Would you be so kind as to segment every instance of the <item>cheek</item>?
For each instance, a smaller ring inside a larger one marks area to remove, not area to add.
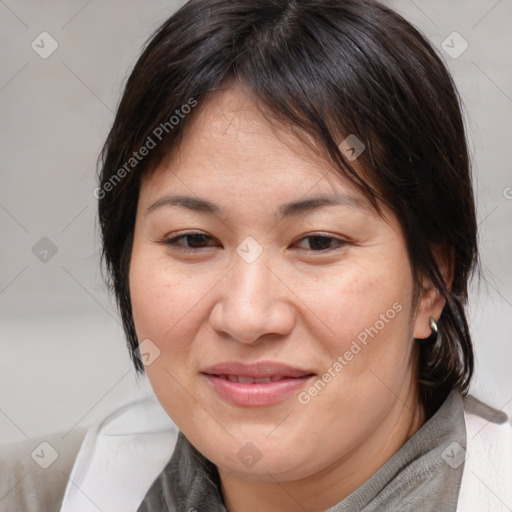
[[[299,397],[304,430],[321,437],[328,432],[345,440],[348,446],[357,444],[361,439],[371,436],[377,425],[382,424],[399,397],[404,400],[411,374],[412,326],[412,300],[411,295],[412,281],[406,272],[381,271],[375,267],[369,272],[359,271],[330,280],[328,287],[309,287],[308,306],[318,314],[314,336],[317,346],[322,345],[322,352],[329,355],[324,360],[324,373],[308,388]],[[320,444],[315,449],[320,457],[330,457],[329,450]]]
[[[198,305],[204,292],[207,282],[200,288],[192,270],[184,273],[183,268],[177,269],[170,265],[168,260],[158,255],[150,248],[139,248],[135,246],[132,256],[130,271],[130,293],[134,320],[139,340],[146,338],[157,340],[161,343],[170,337],[180,339],[174,333],[189,321],[190,315],[194,313],[194,307]]]
[[[375,410],[383,410],[396,399],[394,392],[398,393],[411,370],[412,332],[412,298],[413,280],[406,259],[402,264],[382,263],[363,267],[354,265],[342,272],[333,272],[329,280],[320,280],[303,289],[302,293],[308,306],[315,314],[315,338],[328,356],[322,380],[328,382],[324,388],[320,382],[318,398],[315,390],[311,390],[311,404],[323,415],[328,411],[351,410],[353,420],[358,421],[368,415],[368,404],[375,404]],[[339,422],[334,412],[332,421]],[[325,281],[328,285],[320,286]]]
[[[207,271],[198,269],[195,265],[185,265],[174,262],[157,247],[142,243],[134,245],[130,270],[130,289],[133,317],[139,343],[148,339],[157,346],[159,353],[158,358],[150,365],[146,366],[146,372],[155,391],[165,400],[173,400],[178,402],[188,396],[181,391],[193,388],[196,375],[191,369],[196,368],[203,351],[206,335],[208,328],[210,303],[208,294],[220,280],[225,272],[215,267]]]
[[[169,267],[168,262],[152,255],[151,248],[143,247],[141,251],[134,245],[130,270],[130,289],[133,317],[139,343],[149,341],[157,347],[158,354],[145,369],[147,376],[156,395],[173,420],[180,429],[185,429],[190,423],[194,424],[196,411],[191,405],[189,396],[184,390],[193,388],[193,375],[188,371],[192,366],[194,344],[190,341],[197,337],[195,330],[199,329],[200,300],[206,288],[199,288],[193,275],[188,275]]]
[[[344,349],[348,349],[353,340],[364,342],[379,335],[384,337],[388,334],[402,332],[398,338],[405,341],[409,339],[406,333],[410,330],[412,277],[407,270],[407,265],[394,269],[392,265],[385,265],[381,261],[380,265],[352,265],[332,271],[324,276],[317,276],[309,285],[304,285],[304,281],[297,280],[295,285],[298,295],[314,314],[318,328],[323,328],[325,335],[322,339],[330,345],[330,352],[337,353]]]

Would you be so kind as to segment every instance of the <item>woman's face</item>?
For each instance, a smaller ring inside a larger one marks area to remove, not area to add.
[[[261,115],[251,98],[232,86],[215,95],[190,126],[175,161],[162,165],[141,184],[130,270],[130,287],[135,325],[149,380],[160,402],[190,442],[222,470],[261,480],[288,480],[304,478],[350,458],[361,461],[402,445],[419,417],[412,359],[413,336],[428,337],[428,314],[413,311],[413,280],[405,242],[396,217],[384,207],[385,219],[379,216],[359,191],[289,133],[275,131]]]

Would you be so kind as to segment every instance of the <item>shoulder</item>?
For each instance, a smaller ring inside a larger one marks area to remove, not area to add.
[[[115,411],[99,424],[93,425],[88,429],[75,461],[64,495],[61,512],[73,512],[90,508],[92,501],[100,510],[131,512],[135,512],[150,486],[163,469],[173,453],[179,430],[153,395],[128,404]]]
[[[512,423],[504,412],[496,409],[469,394],[463,399],[467,441],[467,445],[461,461],[465,459],[459,499],[458,512],[508,511],[512,509]]]
[[[60,507],[68,480],[66,476],[71,472],[75,459],[86,433],[87,427],[79,427],[68,433],[64,432],[53,433],[35,438],[0,444],[0,466],[1,470],[0,487],[0,510],[21,510],[28,512],[56,511]]]

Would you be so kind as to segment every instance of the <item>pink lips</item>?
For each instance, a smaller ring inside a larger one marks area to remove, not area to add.
[[[237,362],[229,362],[221,363],[206,369],[202,372],[213,387],[221,397],[234,404],[244,406],[265,406],[279,402],[304,385],[314,374],[310,371],[306,371],[283,364],[267,361],[248,365]]]

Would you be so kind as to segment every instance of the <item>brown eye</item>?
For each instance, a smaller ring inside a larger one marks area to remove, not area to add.
[[[174,248],[178,250],[185,251],[192,251],[206,247],[213,246],[207,242],[213,240],[213,238],[205,234],[201,233],[185,233],[171,239],[166,239],[164,242],[165,244]]]
[[[338,248],[343,246],[347,244],[347,242],[343,240],[336,238],[328,236],[322,235],[310,235],[312,236],[303,237],[301,241],[305,240],[309,240],[308,247],[300,247],[303,249],[308,249],[317,252],[326,251]]]

